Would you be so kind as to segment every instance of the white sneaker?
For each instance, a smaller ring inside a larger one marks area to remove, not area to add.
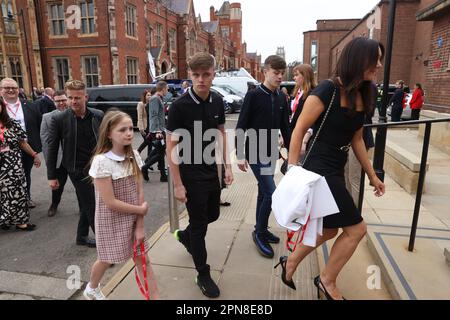
[[[99,285],[96,289],[91,288],[89,283],[88,283],[83,293],[84,297],[88,300],[106,300],[106,298],[102,292]]]

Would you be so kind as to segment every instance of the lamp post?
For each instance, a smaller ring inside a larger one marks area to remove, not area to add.
[[[389,20],[387,40],[385,51],[385,62],[383,86],[383,93],[381,105],[379,112],[379,123],[387,123],[386,109],[388,101],[389,85],[393,43],[396,8],[396,0],[389,0]],[[376,141],[375,145],[373,166],[376,173],[380,180],[384,181],[385,172],[383,168],[384,166],[384,157],[386,144],[387,128],[385,127],[378,127],[376,135]]]

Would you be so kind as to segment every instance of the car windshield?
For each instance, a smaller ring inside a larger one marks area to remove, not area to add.
[[[229,94],[242,96],[243,94],[240,92],[236,90],[229,86],[225,85],[219,85],[216,87],[223,89],[225,91]]]
[[[229,93],[225,90],[223,88],[214,86],[214,87],[211,88],[213,89],[220,94],[220,95],[225,96],[229,95],[231,93]]]

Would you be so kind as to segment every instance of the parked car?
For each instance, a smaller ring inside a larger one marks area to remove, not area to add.
[[[213,81],[213,86],[226,85],[227,85],[233,88],[236,92],[240,92],[244,93],[244,95],[247,93],[249,85],[253,85],[255,86],[259,84],[255,79],[247,77],[237,76],[226,76],[218,77],[216,76]]]
[[[280,86],[280,89],[284,87],[287,89],[289,95],[292,96],[293,94],[294,89],[296,85],[295,81],[283,81]]]
[[[109,85],[92,88],[87,88],[88,97],[87,107],[95,108],[106,112],[111,108],[116,108],[130,115],[134,126],[137,127],[137,105],[140,100],[141,102],[141,96],[144,90],[148,89],[150,90],[156,86],[153,84],[136,84],[131,85]]]
[[[212,86],[211,91],[216,93],[220,95],[226,104],[228,104],[230,110],[229,113],[239,112],[243,104],[243,98],[239,96],[235,95],[228,94],[228,92],[221,88],[220,87]],[[225,110],[227,111],[227,106],[225,106]]]
[[[246,97],[245,96],[245,93],[241,92],[229,85],[225,84],[217,84],[219,85],[215,85],[215,87],[218,87],[222,89],[228,93],[229,94],[238,96],[242,98]]]

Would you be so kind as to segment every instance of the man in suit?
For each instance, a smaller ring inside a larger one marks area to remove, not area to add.
[[[36,111],[37,109],[40,113],[42,115],[49,112],[54,111],[56,108],[54,100],[55,91],[52,88],[48,87],[46,88],[45,88],[44,92],[41,98],[35,101],[34,103],[36,106]]]
[[[67,99],[65,91],[61,90],[56,92],[54,96],[54,101],[56,105],[56,110],[44,114],[42,119],[40,133],[42,145],[42,149],[46,163],[48,162],[48,146],[50,126],[53,117],[57,114],[66,110],[67,108]],[[64,166],[62,164],[62,151],[61,146],[59,146],[57,158],[56,177],[59,182],[59,188],[52,191],[52,202],[48,210],[48,216],[50,217],[54,216],[57,212],[58,205],[59,205],[66,181],[67,181],[68,173]]]
[[[42,149],[40,138],[39,117],[39,113],[34,106],[27,103],[27,101],[19,99],[19,87],[16,81],[10,78],[5,78],[0,81],[0,94],[6,103],[8,113],[11,118],[19,122],[24,131],[27,133],[27,141],[35,152],[40,153]],[[31,170],[33,166],[34,158],[22,151],[22,160],[27,183],[28,202],[29,208],[33,208],[37,205],[31,200]]]

